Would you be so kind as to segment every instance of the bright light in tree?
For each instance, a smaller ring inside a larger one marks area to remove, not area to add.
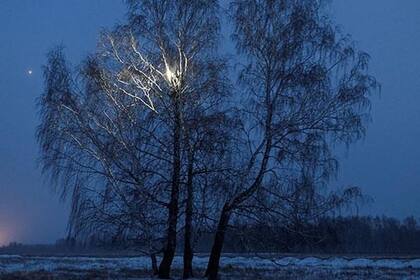
[[[167,80],[170,82],[175,78],[175,74],[170,70],[169,69],[166,73]]]
[[[166,63],[166,73],[165,73],[167,81],[170,83],[172,83],[176,77],[174,72],[170,69],[170,68]]]
[[[172,88],[179,88],[180,86],[179,70],[173,71],[166,63],[165,67],[166,69],[165,73],[165,77],[167,81]]]
[[[33,73],[34,72],[30,69],[27,71],[28,75],[32,75]]]

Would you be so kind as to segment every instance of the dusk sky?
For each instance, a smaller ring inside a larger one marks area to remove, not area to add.
[[[0,245],[13,241],[32,243],[43,243],[52,242],[65,235],[68,214],[66,204],[61,202],[37,166],[38,148],[35,138],[35,129],[39,122],[36,107],[36,100],[43,90],[42,65],[46,62],[45,55],[50,48],[58,44],[64,45],[68,59],[76,66],[86,54],[94,50],[100,28],[111,27],[116,23],[123,20],[125,11],[122,1],[116,0],[2,0],[0,7]],[[362,213],[394,216],[400,218],[410,215],[420,217],[420,19],[420,2],[416,0],[397,1],[393,0],[335,0],[330,12],[345,32],[351,34],[359,47],[371,54],[371,72],[382,85],[382,93],[372,99],[372,120],[365,139],[353,146],[343,158],[338,182],[331,182],[331,186],[356,185],[362,187],[363,191],[374,199],[373,203],[363,208]]]

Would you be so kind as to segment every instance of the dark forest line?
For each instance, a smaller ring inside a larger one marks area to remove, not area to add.
[[[274,227],[268,227],[263,225],[247,226],[238,226],[242,230],[232,229],[229,234],[226,244],[226,251],[238,252],[255,251],[261,251],[287,253],[326,254],[372,254],[387,255],[420,254],[420,229],[418,220],[411,216],[401,220],[384,216],[353,216],[351,217],[324,217],[315,223],[292,226],[284,226],[280,224]]]
[[[323,217],[316,223],[285,226],[280,223],[275,226],[269,227],[262,225],[242,225],[238,223],[232,226],[227,232],[224,253],[245,254],[272,253],[289,254],[364,255],[420,255],[420,221],[411,215],[403,220],[385,216],[359,216],[343,217]],[[108,240],[104,241],[92,236],[89,241],[79,242],[71,238],[58,239],[55,244],[47,245],[27,245],[13,242],[6,246],[0,248],[0,254],[59,255],[129,256],[138,255],[142,250],[133,249],[133,244],[126,242]],[[196,252],[205,254],[210,252],[212,233],[202,233],[196,242],[195,248]],[[136,245],[141,249],[141,244]]]

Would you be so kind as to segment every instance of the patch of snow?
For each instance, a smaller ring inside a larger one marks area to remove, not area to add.
[[[5,258],[3,259],[18,258],[22,258],[22,256],[18,255],[0,255],[0,259],[1,259]]]
[[[48,271],[65,270],[111,270],[134,269],[150,269],[151,265],[150,258],[146,256],[134,257],[116,257],[108,258],[86,257],[29,257],[14,255],[0,255],[0,274],[5,273],[11,273],[21,271],[38,271],[43,270]],[[337,257],[326,259],[312,257],[308,257],[300,259],[293,257],[285,257],[274,259],[254,257],[232,256],[225,256],[221,258],[221,266],[225,267],[258,269],[271,270],[289,266],[307,268],[319,267],[332,269],[373,268],[385,268],[397,270],[402,270],[411,268],[416,269],[420,269],[420,259],[407,260],[401,259],[369,259],[363,258],[349,259]],[[206,269],[208,258],[199,256],[194,258],[194,267],[201,269]],[[174,268],[182,268],[183,261],[181,256],[175,256],[173,264]]]
[[[352,267],[371,267],[373,262],[372,260],[368,259],[359,258],[357,259],[353,259],[348,262],[347,266]]]
[[[302,266],[319,266],[322,262],[322,260],[318,258],[312,257],[308,257],[303,259],[298,262],[297,261],[297,265]]]

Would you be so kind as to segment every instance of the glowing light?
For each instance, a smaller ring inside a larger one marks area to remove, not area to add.
[[[2,246],[6,245],[6,237],[4,233],[0,231],[0,246]]]
[[[179,88],[181,85],[180,74],[178,70],[177,70],[174,72],[167,64],[166,66],[165,77],[170,86],[174,89],[179,89]]]
[[[30,69],[27,71],[28,75],[32,75],[33,73],[34,72]]]
[[[176,77],[175,78],[175,73],[171,70],[167,64],[166,65],[166,73],[165,73],[167,81],[170,83],[174,82],[173,81]]]

